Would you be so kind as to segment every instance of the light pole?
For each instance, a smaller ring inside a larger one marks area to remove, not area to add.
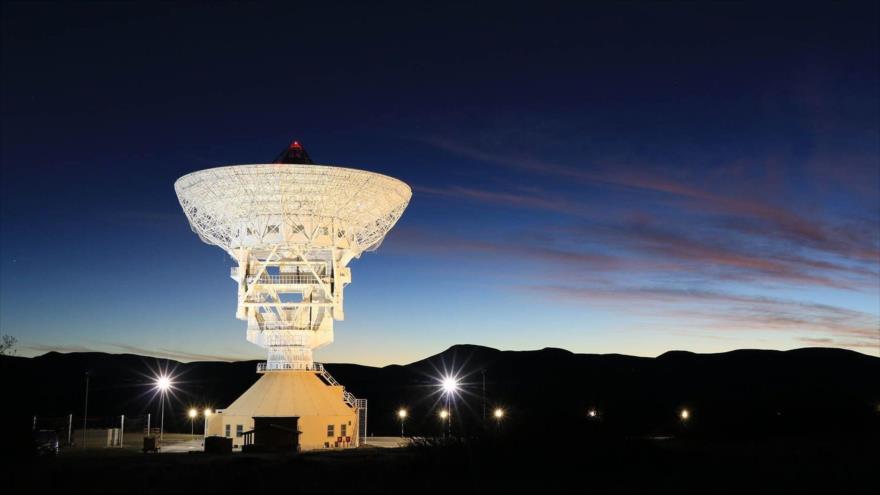
[[[450,404],[452,398],[459,388],[459,383],[456,377],[452,376],[445,376],[441,383],[442,390],[445,397],[445,409],[441,413],[441,418],[446,420],[446,436],[448,437],[451,433],[451,423]]]
[[[448,438],[449,434],[449,429],[450,415],[448,409],[443,409],[439,412],[439,416],[445,427],[445,438]]]
[[[408,413],[406,409],[401,408],[398,412],[398,416],[401,424],[401,437],[405,437],[404,430],[404,423]]]
[[[486,370],[481,368],[482,384],[482,392],[481,396],[482,408],[482,420],[485,426],[486,416]]]
[[[84,418],[84,423],[82,437],[83,439],[82,444],[83,442],[82,448],[85,449],[86,445],[86,434],[87,420],[88,406],[89,384],[89,380],[90,376],[89,372],[85,372],[86,381],[85,392]]]
[[[164,402],[165,396],[164,392],[161,393],[160,404],[160,444],[162,443],[164,436]]]
[[[189,417],[191,420],[191,439],[194,439],[194,420],[198,414],[198,411],[194,408],[193,408],[189,410]]]
[[[203,439],[203,443],[206,441],[208,424],[208,420],[212,413],[211,409],[206,408],[203,413],[204,415]]]
[[[493,412],[493,416],[495,420],[495,424],[496,434],[500,431],[501,422],[505,415],[504,409],[500,408],[495,408]]]
[[[159,390],[161,395],[160,402],[160,407],[161,411],[160,418],[160,445],[164,437],[164,407],[165,397],[168,390],[171,386],[171,381],[169,377],[163,375],[158,378],[156,382],[156,386]]]

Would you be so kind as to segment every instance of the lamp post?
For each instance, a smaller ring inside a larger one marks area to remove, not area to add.
[[[486,417],[486,370],[481,368],[482,386],[481,394],[482,410],[482,420],[485,425]]]
[[[194,439],[194,421],[197,415],[198,415],[198,411],[194,408],[190,409],[188,414],[190,419],[191,419],[191,439]]]
[[[445,409],[441,411],[441,418],[446,420],[446,436],[448,437],[451,433],[451,421],[450,406],[452,398],[459,388],[459,383],[456,377],[452,376],[445,376],[440,384],[445,398]]]
[[[85,392],[84,418],[83,434],[82,435],[83,439],[83,443],[82,448],[85,449],[86,445],[86,434],[87,420],[88,406],[89,384],[89,379],[90,377],[89,372],[85,372],[86,381]]]
[[[445,437],[448,437],[449,433],[449,429],[450,415],[449,411],[446,409],[440,409],[439,416],[445,427]]]
[[[496,432],[500,431],[500,426],[503,419],[505,415],[505,413],[504,409],[503,409],[499,407],[499,408],[494,409],[493,414],[496,424]]]
[[[163,440],[164,436],[164,409],[165,397],[168,390],[171,386],[171,379],[163,375],[158,378],[156,382],[156,386],[159,390],[161,395],[160,402],[160,407],[161,411],[160,418],[160,445]]]
[[[401,425],[401,437],[405,437],[404,430],[404,423],[408,413],[406,409],[401,408],[398,412],[398,417],[400,421]]]

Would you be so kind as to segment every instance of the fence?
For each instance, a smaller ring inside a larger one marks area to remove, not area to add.
[[[140,450],[143,445],[143,437],[147,435],[159,436],[161,420],[152,414],[105,416],[92,416],[85,418],[81,415],[70,414],[66,416],[33,416],[32,430],[48,430],[55,431],[62,449],[95,449],[118,448],[130,450]],[[191,422],[187,421],[187,432],[168,432],[169,422],[167,416],[163,436],[166,444],[202,438],[204,422],[198,419]]]

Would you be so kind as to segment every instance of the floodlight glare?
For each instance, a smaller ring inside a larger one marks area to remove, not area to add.
[[[688,409],[682,409],[680,413],[680,415],[681,419],[685,421],[689,419],[690,415],[690,411],[689,413]]]
[[[444,420],[448,418],[449,417],[449,413],[446,409],[442,410],[439,413],[440,418]]]
[[[502,419],[505,413],[504,410],[500,408],[496,408],[493,414],[496,419]]]
[[[206,418],[212,414],[212,410],[210,409],[205,409],[203,413]]]
[[[594,409],[590,409],[588,412],[588,416],[591,418],[595,418],[597,415],[597,411]]]
[[[194,408],[189,410],[188,414],[190,418],[194,418],[198,415],[198,411]]]
[[[442,379],[441,385],[443,390],[447,394],[451,394],[458,390],[458,380],[454,377],[448,376]]]
[[[156,386],[160,391],[164,392],[171,388],[171,380],[168,376],[162,375],[156,381]]]
[[[406,409],[400,409],[398,412],[398,416],[400,419],[404,419],[407,417],[407,413],[408,414]]]

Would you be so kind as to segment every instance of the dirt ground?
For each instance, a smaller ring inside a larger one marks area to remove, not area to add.
[[[84,437],[81,430],[75,431],[72,436],[74,444],[70,446],[61,445],[64,454],[76,454],[83,452],[83,441],[87,451],[104,450],[102,449],[115,450],[119,450],[121,447],[107,447],[107,432],[103,429],[88,429]],[[122,449],[134,451],[141,451],[143,446],[143,434],[139,432],[126,432],[123,436],[123,442]],[[166,445],[189,441],[194,438],[201,439],[202,435],[195,435],[176,433],[163,433],[163,441]],[[66,442],[66,437],[62,436],[61,440]]]
[[[708,492],[715,493],[758,492],[869,492],[875,487],[876,467],[880,462],[877,445],[865,439],[829,440],[803,438],[761,442],[693,443],[677,440],[622,440],[599,442],[574,448],[543,448],[527,445],[452,444],[390,449],[369,448],[290,455],[277,454],[212,456],[203,454],[142,454],[130,449],[93,450],[50,458],[20,459],[4,464],[6,486],[11,492],[92,493],[125,492],[129,493],[304,492],[571,492]]]

